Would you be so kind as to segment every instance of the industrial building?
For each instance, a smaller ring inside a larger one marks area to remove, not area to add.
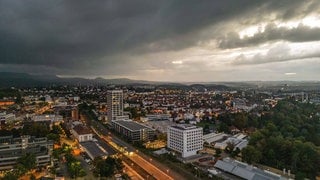
[[[258,168],[236,160],[229,158],[225,158],[222,160],[218,160],[216,164],[215,163],[215,168],[217,168],[223,171],[231,174],[244,179],[251,180],[284,180],[288,179],[280,175],[270,172],[271,171],[262,170]]]
[[[86,153],[90,158],[92,160],[93,160],[98,157],[106,158],[108,154],[104,149],[95,142],[91,141],[87,141],[85,142],[81,142],[80,145],[81,147]]]

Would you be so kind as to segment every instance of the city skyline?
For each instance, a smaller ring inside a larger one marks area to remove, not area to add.
[[[132,1],[85,1],[67,2],[60,0],[42,2],[38,1],[14,1],[6,0],[0,2],[0,71],[19,72],[41,74],[55,74],[61,77],[108,78],[125,78],[154,81],[197,82],[232,81],[309,80],[319,80],[320,71],[320,13],[316,10],[320,9],[320,2],[315,0],[302,1],[296,0],[271,1],[263,0],[254,1],[246,0],[208,1],[148,1],[144,0]]]

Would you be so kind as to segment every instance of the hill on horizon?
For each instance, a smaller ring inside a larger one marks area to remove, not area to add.
[[[214,88],[220,90],[234,88],[255,88],[279,88],[283,87],[298,88],[305,87],[320,88],[320,81],[254,81],[232,82],[167,82],[152,81],[140,80],[134,80],[126,78],[121,78],[107,79],[100,77],[93,79],[89,79],[77,77],[68,78],[62,77],[58,77],[57,75],[47,74],[48,75],[38,74],[19,73],[13,72],[0,72],[0,88],[17,87],[30,87],[39,86],[62,85],[84,85],[82,86],[91,85],[95,86],[116,85],[152,85],[162,87],[194,88],[197,89]]]

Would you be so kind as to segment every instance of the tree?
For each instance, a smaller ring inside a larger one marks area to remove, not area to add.
[[[68,169],[71,176],[72,177],[81,177],[86,175],[86,174],[79,161],[74,161],[70,163],[68,163]]]
[[[250,136],[249,146],[242,151],[243,160],[251,163],[257,161],[263,164],[280,169],[286,168],[291,170],[295,174],[297,179],[301,179],[305,178],[314,179],[316,175],[320,173],[320,152],[319,148],[320,142],[320,137],[318,134],[320,131],[320,124],[319,117],[314,115],[320,110],[320,105],[301,103],[290,100],[286,100],[282,101],[279,101],[278,105],[269,112],[262,115],[259,123],[263,128],[259,130]],[[256,151],[260,152],[262,158],[255,158],[260,156]]]
[[[23,104],[24,100],[21,96],[20,93],[15,100],[15,103],[18,104]]]
[[[248,145],[248,146],[243,149],[242,148],[241,154],[242,152],[242,159],[246,162],[250,164],[259,162],[262,157],[262,156],[261,152],[257,150],[257,149],[250,145]]]
[[[231,152],[231,157],[233,157],[233,158],[237,156],[238,156],[241,151],[238,147],[236,149]]]
[[[248,118],[246,114],[242,113],[238,113],[236,114],[235,115],[235,119],[233,123],[237,128],[241,130],[246,127],[247,127]]]
[[[166,133],[162,133],[158,135],[157,138],[158,140],[162,141],[166,141],[167,139],[167,134]]]
[[[220,122],[219,126],[218,127],[218,131],[221,132],[230,133],[230,132],[229,128],[227,124],[223,122]]]
[[[62,129],[60,125],[53,125],[52,128],[51,133],[58,134],[62,134],[63,133]]]
[[[36,167],[36,158],[35,154],[29,153],[27,153],[21,157],[17,160],[18,165],[20,165],[28,171]]]
[[[225,149],[225,152],[230,153],[234,150],[235,146],[236,145],[232,142],[227,142],[227,145]]]
[[[22,130],[22,134],[27,135],[29,135],[39,137],[44,137],[49,133],[50,129],[49,125],[48,123],[38,122],[25,122]]]
[[[36,178],[34,174],[31,174],[30,176],[30,180],[36,180]]]
[[[206,125],[204,126],[203,131],[207,133],[208,132],[210,132],[210,126],[208,124],[204,124]]]
[[[2,178],[2,180],[17,180],[19,177],[20,176],[14,173],[15,171],[12,172],[9,172],[5,174]]]
[[[30,153],[27,153],[21,157],[17,159],[17,164],[13,170],[13,171],[6,173],[2,179],[7,180],[15,180],[17,179],[28,171],[36,167],[36,157],[34,154]]]
[[[72,178],[73,176],[73,178],[85,176],[86,174],[84,170],[81,165],[80,161],[76,160],[71,153],[72,152],[67,152],[65,156],[66,157],[68,170]]]
[[[109,177],[113,175],[118,171],[122,171],[123,167],[123,165],[120,159],[119,158],[115,158],[109,157],[106,159],[105,160],[100,157],[94,159],[93,164],[95,167],[94,173],[97,175],[99,175],[101,177]]]
[[[49,133],[47,136],[48,140],[52,140],[56,143],[59,143],[60,141],[60,135],[59,134]]]
[[[221,149],[217,149],[219,148],[215,149],[215,155],[213,156],[217,157],[220,157],[222,152]]]
[[[129,111],[131,115],[131,118],[134,119],[138,117],[139,117],[139,115],[137,109],[138,108],[132,107],[128,107],[123,110],[125,111]]]

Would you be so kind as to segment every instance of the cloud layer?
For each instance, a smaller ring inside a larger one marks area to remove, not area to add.
[[[320,2],[316,0],[284,0],[280,1],[274,0],[201,0],[156,1],[144,0],[129,1],[125,0],[88,1],[82,0],[74,1],[52,0],[46,1],[2,0],[0,4],[0,71],[14,71],[34,73],[48,73],[75,76],[93,77],[97,76],[110,77],[128,77],[140,79],[157,80],[190,81],[251,80],[253,76],[245,73],[249,67],[266,64],[286,61],[312,59],[317,62],[319,61],[320,26],[312,25],[312,21],[302,21],[311,17],[320,22],[320,17],[318,11]],[[244,34],[243,38],[240,33],[249,27],[259,27],[250,34]],[[293,71],[284,68],[276,78],[280,80],[285,77],[284,73]],[[320,73],[315,70],[312,75],[297,77],[308,80]],[[224,75],[224,71],[231,71],[238,74],[236,78]],[[269,77],[265,74],[273,72],[266,70],[260,77]],[[290,26],[291,21],[298,25]]]

